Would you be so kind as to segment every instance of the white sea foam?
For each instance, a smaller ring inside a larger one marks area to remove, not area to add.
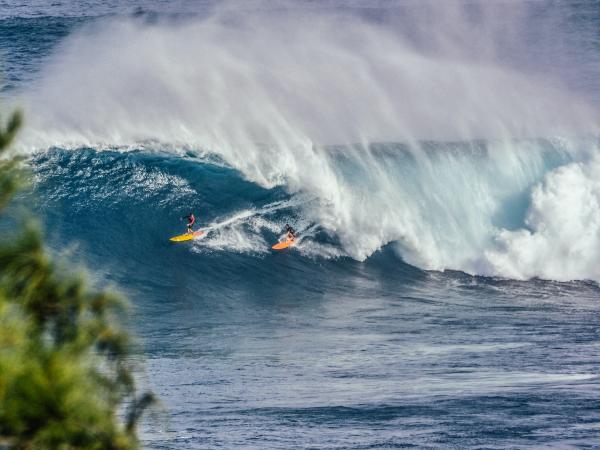
[[[489,262],[492,273],[517,278],[530,278],[535,276],[559,280],[586,279],[600,280],[600,154],[596,153],[589,162],[575,162],[559,168],[547,174],[542,182],[536,185],[531,195],[531,203],[526,220],[527,228],[513,231],[500,230],[497,237],[498,245],[485,252],[485,259]]]
[[[253,233],[249,233],[240,225],[238,224],[214,230],[201,239],[194,241],[194,248],[198,251],[202,252],[207,251],[231,251],[239,253],[254,254],[261,254],[266,253],[268,248],[267,244],[259,234]]]

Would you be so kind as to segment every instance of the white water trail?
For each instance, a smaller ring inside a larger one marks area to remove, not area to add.
[[[499,38],[518,42],[522,6],[509,10],[477,3],[478,19],[471,18],[464,2],[408,3],[397,27],[363,19],[359,15],[299,8],[269,8],[262,2],[240,12],[240,3],[230,3],[207,17],[192,17],[183,22],[160,21],[150,24],[131,19],[104,20],[83,28],[64,42],[44,70],[39,83],[22,94],[30,126],[18,145],[24,150],[44,149],[50,146],[71,147],[135,146],[138,142],[157,141],[174,148],[193,148],[214,153],[249,179],[266,187],[284,184],[291,193],[302,191],[320,200],[302,207],[306,216],[339,238],[344,253],[361,261],[392,241],[406,261],[426,269],[459,269],[474,273],[520,277],[540,276],[562,279],[599,276],[587,266],[600,258],[593,250],[580,267],[568,252],[558,255],[548,250],[552,239],[563,239],[562,249],[580,241],[576,234],[550,224],[561,217],[552,213],[553,185],[563,194],[563,172],[545,173],[567,163],[572,183],[586,191],[594,166],[583,168],[598,151],[594,142],[576,138],[598,132],[598,111],[551,77],[499,62],[495,55]],[[405,142],[378,152],[368,145],[373,142]],[[449,143],[428,149],[421,141],[463,142],[459,150]],[[573,210],[577,222],[593,216],[593,211]],[[546,260],[559,257],[567,258],[560,270]],[[590,233],[583,222],[572,229]],[[567,139],[534,140],[559,136]]]
[[[267,243],[262,236],[262,232],[266,230],[270,233],[280,233],[283,228],[283,222],[275,216],[281,212],[289,212],[315,201],[300,194],[291,199],[273,202],[260,208],[242,210],[223,218],[219,218],[202,228],[205,233],[202,238],[196,241],[196,246],[200,251],[209,250],[223,250],[251,254],[264,254],[270,251],[271,243]],[[299,223],[295,225],[302,234],[307,231],[308,225],[303,225],[301,218]]]

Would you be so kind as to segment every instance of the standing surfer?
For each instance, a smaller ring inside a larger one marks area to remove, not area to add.
[[[294,229],[288,224],[287,225],[286,223],[285,228],[287,235],[287,239],[291,241],[293,241],[296,237],[296,233]]]
[[[277,250],[281,250],[293,246],[295,242],[297,236],[295,231],[288,223],[285,226],[286,237],[286,241],[281,241],[273,245],[271,249]]]
[[[190,215],[182,216],[180,220],[186,218],[187,220],[187,232],[183,234],[176,236],[171,237],[169,240],[173,242],[179,242],[190,241],[199,237],[205,233],[200,230],[194,231],[193,226],[195,225],[196,219],[193,213],[191,212],[188,214]]]
[[[187,233],[192,233],[193,231],[193,229],[192,228],[195,223],[195,217],[191,211],[190,214],[187,216],[184,217],[188,220],[187,227]]]

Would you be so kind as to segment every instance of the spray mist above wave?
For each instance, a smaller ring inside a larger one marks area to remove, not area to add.
[[[41,149],[51,146],[130,146],[142,141],[160,141],[172,148],[190,147],[213,153],[253,181],[267,187],[282,184],[292,193],[303,191],[320,200],[304,207],[303,215],[338,237],[345,254],[362,261],[387,243],[394,242],[404,260],[426,269],[459,269],[474,273],[523,277],[559,277],[541,258],[532,270],[522,268],[517,249],[520,233],[529,233],[533,240],[561,237],[535,232],[546,228],[532,219],[538,206],[530,191],[551,179],[557,166],[593,162],[597,147],[589,141],[539,140],[523,138],[595,133],[598,113],[586,102],[535,71],[520,72],[516,66],[499,64],[494,56],[495,38],[507,30],[483,15],[482,23],[474,24],[459,2],[423,4],[403,20],[407,31],[353,14],[282,8],[277,10],[224,8],[207,17],[193,17],[183,22],[158,21],[150,24],[132,18],[101,21],[80,30],[61,45],[41,76],[40,82],[23,95],[31,127],[21,141],[21,148]],[[563,272],[565,277],[596,277],[592,272],[575,269]],[[404,142],[375,150],[371,142]],[[555,220],[551,215],[537,214],[544,220]],[[422,141],[442,142],[432,146]]]
[[[458,2],[436,2],[428,7],[421,5],[396,26],[367,20],[356,14],[296,8],[291,9],[245,8],[240,11],[229,4],[209,16],[180,21],[160,20],[152,24],[133,18],[101,20],[82,28],[63,43],[43,71],[39,84],[24,94],[31,123],[30,132],[23,142],[37,148],[57,144],[88,145],[125,145],[152,138],[163,142],[195,145],[224,154],[231,161],[237,161],[246,174],[268,181],[271,164],[261,161],[290,148],[295,152],[311,143],[404,142],[416,139],[439,140],[466,140],[474,138],[536,137],[588,130],[597,115],[586,103],[556,88],[541,75],[533,76],[520,73],[513,67],[499,65],[493,57],[494,40],[507,33],[506,27],[494,32],[495,23],[473,23]],[[277,147],[272,152],[263,145]]]

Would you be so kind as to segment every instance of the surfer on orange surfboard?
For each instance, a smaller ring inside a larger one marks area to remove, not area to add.
[[[295,231],[288,223],[285,226],[286,237],[286,241],[281,241],[273,245],[271,249],[277,250],[281,250],[289,247],[294,245],[297,236]]]
[[[288,224],[286,224],[285,227],[287,239],[291,241],[295,240],[296,236],[296,233],[294,229]]]

